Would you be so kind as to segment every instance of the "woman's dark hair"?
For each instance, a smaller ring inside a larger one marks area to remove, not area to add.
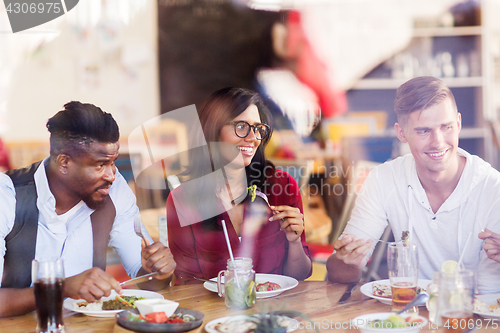
[[[198,113],[201,126],[203,133],[195,132],[191,132],[191,142],[196,142],[193,146],[202,147],[199,149],[191,149],[190,162],[186,171],[182,174],[189,175],[189,179],[195,179],[205,175],[212,171],[213,165],[207,165],[206,161],[214,158],[210,149],[201,149],[207,143],[218,142],[222,128],[242,113],[251,105],[257,106],[261,122],[270,126],[270,132],[268,136],[262,140],[254,156],[250,165],[246,167],[247,182],[250,186],[255,184],[259,188],[263,188],[266,177],[265,173],[267,165],[273,165],[266,160],[264,150],[272,135],[271,114],[258,93],[246,89],[229,87],[221,89],[212,94],[203,104]]]
[[[198,111],[198,115],[203,133],[193,130],[190,134],[190,147],[196,147],[189,150],[189,165],[185,166],[185,171],[179,176],[188,178],[183,180],[195,180],[215,172],[226,164],[219,162],[222,158],[213,144],[219,142],[222,128],[246,110],[250,105],[255,105],[258,110],[261,122],[270,126],[270,134],[261,141],[250,164],[245,168],[247,185],[256,185],[261,191],[265,184],[267,175],[275,170],[273,164],[266,160],[264,150],[272,135],[271,114],[258,93],[246,89],[229,87],[216,91],[206,100]],[[185,182],[186,188],[191,195],[192,201],[197,204],[197,209],[202,209],[215,203],[215,197],[214,192],[224,184],[204,182],[198,182],[196,186],[206,186],[206,189],[198,188],[190,188],[190,182]],[[205,195],[210,192],[213,195]]]
[[[64,110],[60,111],[48,120],[46,126],[50,134],[50,155],[54,157],[62,153],[73,155],[81,155],[87,153],[92,142],[109,143],[116,143],[119,139],[119,129],[117,124],[112,115],[103,111],[98,107],[92,104],[82,103],[75,100],[64,105]]]

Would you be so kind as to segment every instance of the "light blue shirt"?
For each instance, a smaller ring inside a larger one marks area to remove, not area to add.
[[[66,278],[75,275],[93,267],[93,240],[90,215],[94,212],[84,203],[67,221],[59,218],[55,211],[55,198],[50,191],[45,171],[45,164],[49,162],[47,157],[34,174],[37,193],[37,204],[39,215],[35,259],[51,257],[59,257],[63,259]],[[134,278],[141,266],[141,239],[134,232],[134,216],[139,213],[135,196],[121,174],[117,170],[115,180],[111,186],[109,195],[115,205],[116,215],[110,235],[108,246],[115,248],[128,275]],[[11,231],[14,223],[15,209],[15,191],[11,178],[1,173],[0,182],[0,276],[3,275],[5,249],[5,238]],[[153,242],[143,227],[143,233]]]

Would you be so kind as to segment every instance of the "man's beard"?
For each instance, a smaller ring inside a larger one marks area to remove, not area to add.
[[[96,210],[102,206],[103,206],[109,195],[106,195],[101,201],[97,201],[92,198],[92,195],[88,195],[82,198],[82,199],[85,203],[90,209]]]

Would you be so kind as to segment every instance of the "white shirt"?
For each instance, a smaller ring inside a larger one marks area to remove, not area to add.
[[[500,233],[500,173],[478,157],[459,149],[458,153],[466,158],[466,164],[458,184],[452,193],[434,215],[418,176],[414,159],[411,154],[396,159],[375,168],[369,174],[357,199],[351,218],[344,232],[366,239],[379,239],[389,222],[397,241],[399,240],[403,231],[410,230],[411,241],[418,245],[420,270],[418,278],[431,279],[434,271],[439,271],[442,263],[447,260],[458,260],[467,240],[469,233],[471,238],[466,250],[464,260],[465,268],[475,270],[478,292],[482,294],[500,292],[500,264],[488,258],[482,248],[483,242],[478,236],[479,232],[486,227],[495,232]]]
[[[49,161],[47,157],[34,174],[37,193],[37,204],[39,215],[35,259],[51,257],[59,257],[63,259],[66,278],[78,274],[92,267],[93,259],[93,240],[90,216],[94,211],[85,204],[81,205],[67,220],[59,218],[55,211],[55,199],[50,191],[45,171],[45,163]],[[109,246],[115,248],[128,275],[134,278],[141,267],[141,240],[134,232],[134,216],[139,213],[135,196],[121,174],[117,171],[109,194],[115,206],[116,216],[110,234]],[[2,174],[0,181],[0,276],[3,275],[5,249],[5,238],[12,229],[14,223],[15,209],[15,191],[11,178]],[[142,232],[152,241],[144,227]]]

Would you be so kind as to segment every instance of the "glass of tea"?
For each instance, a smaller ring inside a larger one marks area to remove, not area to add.
[[[399,311],[415,297],[417,293],[418,272],[419,268],[418,252],[417,245],[413,244],[406,244],[399,242],[394,243],[390,243],[388,247],[388,253],[387,257],[389,277],[392,291],[392,311]],[[408,311],[418,312],[418,307],[414,307]]]
[[[64,276],[63,260],[59,258],[48,258],[46,259],[38,259],[32,261],[32,278],[34,289],[37,317],[37,324],[36,333],[48,333],[65,332],[62,315]]]
[[[445,330],[451,332],[462,332],[474,325],[473,316],[474,290],[474,273],[470,270],[462,270],[454,274],[440,273],[439,298],[439,305],[438,310],[441,317],[441,323]]]

